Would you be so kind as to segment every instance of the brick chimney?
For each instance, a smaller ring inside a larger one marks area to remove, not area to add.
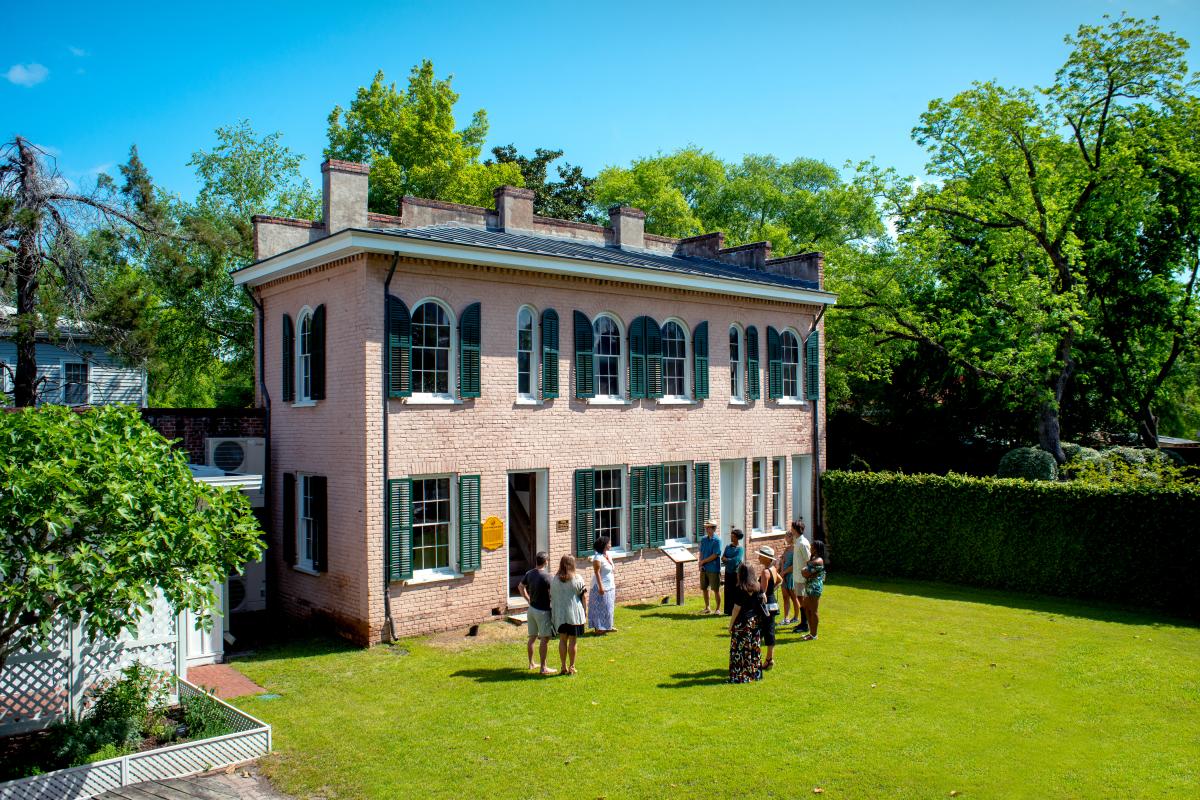
[[[640,209],[618,206],[614,206],[609,209],[610,221],[614,245],[621,249],[644,249],[645,245],[644,230],[645,213]]]
[[[327,160],[322,164],[323,216],[328,236],[348,228],[368,228],[368,185],[369,165],[337,160]]]
[[[530,232],[533,228],[533,202],[535,194],[532,190],[511,186],[499,186],[494,191],[498,227],[507,232]]]

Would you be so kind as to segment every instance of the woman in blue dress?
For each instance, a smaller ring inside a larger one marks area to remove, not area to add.
[[[727,616],[732,613],[733,603],[733,590],[736,584],[738,567],[744,559],[744,550],[740,543],[743,537],[743,531],[733,528],[730,535],[730,543],[724,549],[721,560],[724,571],[724,596],[723,613]]]

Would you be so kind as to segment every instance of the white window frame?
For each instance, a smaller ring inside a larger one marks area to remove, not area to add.
[[[666,481],[665,468],[684,466],[684,486],[686,493],[686,498],[684,502],[684,519],[683,523],[684,537],[666,538],[665,545],[688,545],[694,543],[694,508],[695,504],[694,491],[694,467],[693,462],[669,462],[663,464],[664,472],[663,490],[664,494],[664,525],[666,518]]]
[[[426,297],[413,304],[410,319],[415,320],[417,312],[424,304],[432,302],[441,308],[447,316],[450,331],[449,350],[447,362],[447,392],[418,392],[414,384],[412,395],[405,401],[410,404],[456,404],[460,402],[458,398],[458,328],[456,315],[446,302],[436,297]],[[412,364],[416,364],[415,355],[411,355]],[[414,344],[411,349],[416,349]]]
[[[59,375],[60,381],[59,394],[61,404],[76,407],[93,405],[92,366],[86,359],[64,359],[59,361]],[[75,366],[79,365],[83,366],[86,372],[86,378],[83,384],[84,388],[84,401],[80,403],[67,403],[67,387],[69,382],[67,378],[67,365]]]
[[[411,482],[418,481],[448,479],[449,511],[450,516],[448,530],[449,541],[448,554],[449,563],[447,567],[415,569],[415,557],[413,561],[413,580],[417,582],[462,577],[458,570],[459,558],[458,482],[458,475],[454,473],[441,473],[409,476]],[[410,542],[415,540],[416,519],[415,508],[412,512],[412,520],[410,534]],[[411,497],[411,502],[416,503],[415,494]]]
[[[296,473],[295,516],[296,526],[294,533],[296,544],[296,569],[315,574],[314,558],[316,547],[317,532],[314,519],[310,516],[305,516],[304,507],[306,494],[311,495],[310,483],[313,473]],[[311,534],[311,542],[306,542],[306,522],[311,523],[307,532]],[[311,496],[309,508],[311,513]]]
[[[732,323],[729,327],[727,337],[727,344],[732,344],[729,334],[736,338],[738,357],[734,359],[731,351],[729,356],[730,374],[730,403],[744,405],[746,401],[745,389],[746,385],[745,363],[746,359],[745,348],[745,331],[738,323]]]
[[[313,310],[308,306],[304,306],[297,316],[295,331],[294,354],[294,371],[295,389],[293,406],[308,406],[315,405],[315,401],[311,397],[311,329]],[[309,353],[304,355],[302,345],[304,339],[302,332],[305,323],[310,325]],[[305,386],[305,374],[306,368],[308,373],[308,387]]]
[[[787,524],[786,520],[787,502],[786,498],[787,480],[786,457],[779,456],[771,458],[770,465],[769,487],[771,492],[772,532],[782,532]],[[778,476],[778,488],[775,481]]]
[[[781,390],[781,402],[787,403],[803,403],[803,339],[793,328],[785,328],[780,334]],[[784,388],[786,384],[785,374],[787,363],[783,356],[784,349],[783,340],[786,335],[791,335],[796,343],[796,379],[795,384],[796,394],[787,394]]]
[[[597,314],[591,320],[593,335],[593,376],[596,388],[596,393],[594,397],[588,399],[589,404],[606,405],[623,405],[628,403],[626,395],[627,390],[626,359],[626,327],[618,316],[610,312],[605,311]],[[598,343],[599,337],[596,330],[597,323],[603,318],[612,321],[617,329],[618,352],[616,356],[617,372],[617,394],[599,395]]]
[[[10,372],[13,368],[5,361],[0,361],[0,394],[8,394],[13,392],[15,388],[15,382]]]
[[[622,555],[631,552],[628,539],[630,529],[629,524],[629,516],[631,512],[631,508],[628,487],[628,466],[623,464],[592,466],[593,478],[593,524],[594,538],[598,538],[600,534],[596,528],[596,516],[597,510],[596,501],[595,472],[602,470],[618,470],[618,476],[617,487],[622,495],[620,505],[617,509],[618,525],[621,541],[619,546],[610,543],[610,549],[612,553]]]
[[[540,333],[539,316],[537,310],[531,305],[522,305],[517,312],[516,342],[517,366],[517,404],[540,404],[541,400],[540,385],[541,372],[540,367]],[[529,384],[530,392],[524,394],[520,390],[520,370],[519,363],[520,353],[521,317],[523,313],[528,313],[530,317],[530,328],[531,332],[529,360]]]
[[[768,468],[767,458],[751,458],[749,481],[751,489],[751,536],[763,535],[765,531],[767,507],[766,509],[767,487],[766,483]],[[758,466],[759,472],[757,480],[755,478],[755,466]],[[759,524],[754,526],[756,516]]]
[[[684,346],[684,354],[682,358],[683,386],[683,394],[666,394],[666,370],[665,366],[666,356],[662,355],[663,364],[662,375],[664,396],[657,401],[664,404],[681,403],[691,403],[693,399],[692,372],[689,368],[692,357],[692,346],[690,329],[683,321],[675,317],[665,320],[660,330],[664,331],[668,324],[674,324],[678,326],[682,334]],[[665,337],[660,337],[661,341],[665,341]]]

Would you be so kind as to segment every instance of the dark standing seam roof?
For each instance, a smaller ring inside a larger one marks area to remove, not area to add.
[[[529,235],[477,228],[447,225],[436,225],[416,228],[371,228],[370,232],[398,236],[404,238],[566,258],[694,275],[738,280],[760,284],[810,290],[820,290],[817,282],[767,272],[703,258],[674,256],[642,251],[629,251],[581,241]]]

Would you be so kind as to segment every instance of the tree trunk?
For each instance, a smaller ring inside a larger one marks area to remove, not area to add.
[[[1159,449],[1158,434],[1158,417],[1152,413],[1151,409],[1148,404],[1139,406],[1138,427],[1138,433],[1144,447],[1155,449]]]
[[[1042,449],[1051,454],[1059,465],[1065,463],[1066,458],[1061,446],[1061,436],[1058,404],[1053,402],[1046,402],[1039,411],[1038,427],[1039,443]]]
[[[14,341],[17,352],[17,359],[14,383],[14,404],[18,407],[34,406],[36,402],[36,304],[38,284],[35,265],[36,247],[27,248],[25,239],[23,235],[15,273],[15,280],[17,292],[17,315]]]

